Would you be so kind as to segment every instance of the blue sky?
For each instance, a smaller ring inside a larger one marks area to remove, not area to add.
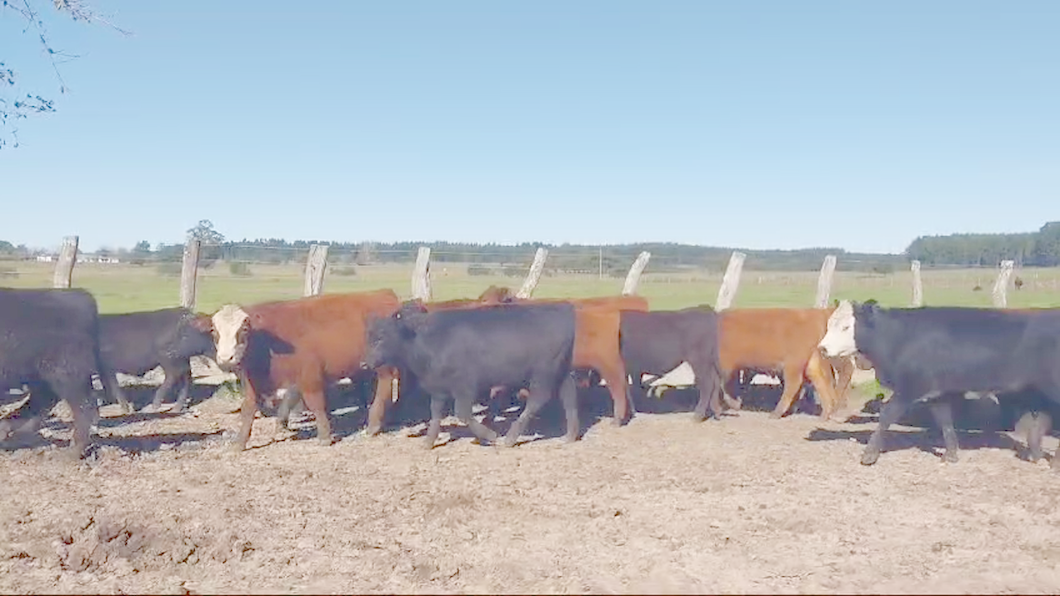
[[[273,237],[345,241],[443,240],[492,242],[613,243],[664,241],[748,248],[840,247],[857,251],[901,251],[919,234],[1034,231],[1060,212],[1060,1],[747,2],[610,0],[313,2],[96,0],[94,6],[135,35],[49,18],[54,45],[82,57],[60,67],[71,92],[57,100],[58,113],[19,123],[20,149],[0,151],[1,239],[37,246],[55,246],[63,235],[80,234],[83,248],[182,241],[187,229],[205,217],[230,239]],[[27,90],[52,93],[58,86],[38,46],[12,15],[0,8],[0,58],[17,70]]]

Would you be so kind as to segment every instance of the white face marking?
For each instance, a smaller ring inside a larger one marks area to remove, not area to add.
[[[216,347],[216,362],[221,366],[228,364],[237,364],[246,346],[240,346],[240,331],[249,317],[243,309],[236,305],[225,305],[212,316],[212,320],[214,328],[214,339]]]
[[[849,356],[857,351],[857,346],[855,338],[855,319],[852,304],[846,300],[842,300],[828,320],[826,333],[817,346],[829,358]]]

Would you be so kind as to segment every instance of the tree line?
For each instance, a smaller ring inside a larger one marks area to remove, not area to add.
[[[907,258],[918,260],[925,266],[994,267],[1004,260],[1013,260],[1017,267],[1025,266],[1050,267],[1060,266],[1060,221],[1046,223],[1037,232],[1004,234],[955,234],[943,236],[923,236],[915,239],[905,251]]]
[[[550,252],[546,272],[578,272],[623,275],[641,250],[652,252],[650,270],[654,272],[673,272],[690,269],[724,271],[734,249],[673,243],[639,243],[607,246],[575,244],[549,245],[538,243],[510,245],[451,242],[332,242],[317,240],[262,239],[231,241],[215,230],[207,219],[188,230],[188,236],[201,240],[200,265],[207,268],[219,261],[275,264],[304,263],[311,243],[328,244],[330,263],[349,266],[414,262],[420,246],[431,246],[433,263],[464,263],[477,265],[476,271],[525,271],[538,247],[548,248]],[[1037,232],[1014,234],[959,234],[919,237],[901,254],[855,253],[836,248],[813,248],[793,250],[743,250],[747,255],[744,266],[748,270],[779,271],[818,271],[826,254],[837,255],[840,269],[883,274],[908,267],[909,260],[920,260],[924,267],[995,267],[1003,260],[1014,260],[1017,266],[1060,266],[1060,222],[1049,222]],[[181,262],[185,245],[160,243],[154,246],[145,239],[130,249],[105,249],[97,252],[135,264]],[[0,258],[30,258],[42,252],[0,240]]]

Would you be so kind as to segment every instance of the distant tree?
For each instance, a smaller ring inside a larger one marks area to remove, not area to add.
[[[145,240],[142,240],[135,245],[129,252],[128,259],[131,264],[138,265],[143,265],[151,256],[151,246],[149,242]]]
[[[205,268],[211,267],[217,260],[221,258],[223,251],[222,245],[225,241],[225,236],[215,230],[211,221],[207,219],[203,219],[187,231],[188,239],[197,239],[201,242],[199,256],[199,266]]]
[[[188,239],[197,239],[203,244],[214,244],[219,245],[225,241],[225,236],[215,230],[211,221],[207,219],[202,219],[196,225],[187,231],[187,235]]]
[[[57,81],[59,94],[65,94],[68,89],[58,66],[80,56],[56,48],[52,44],[47,25],[56,16],[61,14],[80,22],[102,24],[124,35],[131,34],[116,26],[90,8],[83,0],[54,0],[47,2],[40,0],[4,0],[0,6],[0,13],[15,15],[16,19],[25,22],[25,27],[21,30],[27,39],[39,42]],[[22,89],[19,83],[19,76],[13,66],[0,61],[0,150],[11,142],[12,147],[19,147],[17,122],[31,115],[56,112],[54,101],[40,94]]]
[[[13,255],[18,251],[14,245],[7,241],[0,240],[0,254],[5,255]]]
[[[1049,267],[1060,265],[1060,222],[1049,222],[1044,225],[1036,235],[1031,253],[1034,265]]]

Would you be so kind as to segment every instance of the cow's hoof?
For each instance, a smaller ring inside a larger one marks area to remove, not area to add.
[[[782,418],[783,414],[783,413],[778,412],[774,411],[769,414],[769,418],[775,420]]]
[[[861,459],[861,463],[867,466],[872,465],[876,463],[879,457],[879,452],[875,451],[866,451],[863,455]]]
[[[318,437],[317,440],[318,444],[325,446],[329,446],[333,445],[334,441],[333,437],[329,436],[324,437]]]
[[[624,421],[623,418],[617,417],[613,417],[610,423],[612,427],[620,427],[622,426]]]
[[[431,437],[431,439],[423,441],[421,444],[421,448],[426,451],[429,451],[433,449],[435,445],[435,439]]]
[[[369,426],[365,428],[364,434],[368,436],[375,436],[381,433],[382,429],[381,426]]]
[[[564,443],[567,444],[571,444],[577,442],[579,436],[575,435],[566,435],[564,438]]]
[[[231,442],[226,448],[226,452],[232,455],[241,454],[246,448],[245,444],[237,442]]]
[[[1039,452],[1028,451],[1023,454],[1023,459],[1031,463],[1036,463],[1044,458],[1044,453],[1039,451]]]
[[[507,449],[516,446],[518,439],[513,437],[506,437],[499,440],[494,440],[493,444],[500,448]]]
[[[957,452],[946,451],[943,455],[943,461],[949,463],[954,464],[959,462],[959,456]]]

